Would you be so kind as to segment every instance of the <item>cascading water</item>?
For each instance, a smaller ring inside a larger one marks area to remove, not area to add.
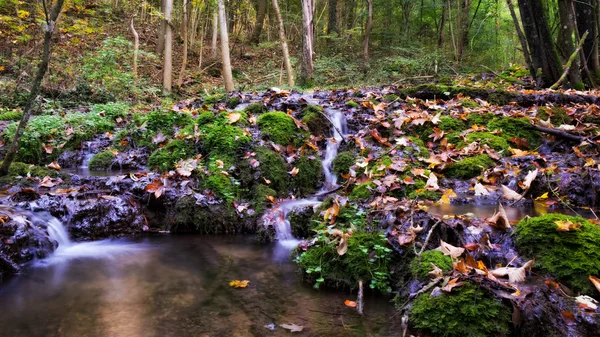
[[[89,163],[93,157],[94,155],[92,152],[92,142],[84,142],[83,144],[84,158],[81,165],[80,164],[79,168],[84,169],[88,169],[89,167]]]
[[[337,182],[337,176],[331,172],[333,162],[337,155],[340,144],[344,139],[347,133],[347,126],[345,116],[341,110],[328,108],[325,110],[332,125],[332,129],[333,137],[329,139],[326,148],[325,157],[322,163],[325,177],[325,185],[322,192],[326,192],[334,189],[338,187]]]

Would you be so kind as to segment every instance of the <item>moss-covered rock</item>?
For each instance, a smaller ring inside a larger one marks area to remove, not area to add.
[[[448,177],[458,178],[463,179],[468,179],[473,178],[478,176],[485,170],[493,166],[494,162],[489,156],[485,155],[479,155],[474,157],[469,157],[455,163],[454,163],[444,170],[444,174]]]
[[[179,112],[163,109],[157,109],[141,117],[145,123],[147,130],[152,132],[150,134],[154,135],[160,132],[167,136],[175,134],[175,127],[181,128],[194,123],[194,121],[190,113],[184,112]]]
[[[238,106],[241,102],[241,100],[239,97],[235,96],[232,96],[228,98],[226,102],[227,106],[227,108],[232,109],[233,109]]]
[[[322,136],[327,135],[330,129],[328,119],[324,116],[324,112],[322,107],[316,105],[308,104],[303,110],[303,116],[302,121],[308,128],[311,133],[315,135]]]
[[[298,195],[305,196],[312,194],[317,191],[323,178],[323,169],[321,160],[317,157],[312,160],[312,156],[304,155],[295,163],[295,167],[299,170],[297,175],[293,179],[292,181]]]
[[[276,197],[277,192],[268,186],[263,184],[260,184],[254,188],[252,204],[257,215],[264,213],[268,201],[267,197],[270,196]]]
[[[19,162],[13,162],[10,166],[8,172],[8,176],[12,178],[19,176],[24,177],[28,176],[42,178],[46,176],[55,177],[60,174],[55,170],[30,164]],[[2,163],[0,161],[0,166]]]
[[[211,190],[216,193],[219,197],[223,199],[228,203],[230,203],[238,197],[239,193],[239,188],[233,184],[232,179],[224,174],[217,173],[212,175],[208,177],[203,181],[204,187]]]
[[[344,151],[339,153],[334,160],[332,164],[332,168],[333,172],[339,174],[337,175],[347,174],[349,173],[349,169],[355,164],[356,160],[356,156],[352,152],[348,151]]]
[[[98,153],[93,156],[88,165],[90,169],[97,170],[109,170],[112,165],[113,161],[115,157],[114,153],[110,151],[105,151]]]
[[[569,124],[572,122],[572,118],[567,114],[565,109],[557,107],[547,108],[549,107],[538,107],[537,117],[540,119],[545,121],[549,119],[553,125],[558,126],[565,124]]]
[[[479,104],[474,100],[470,98],[461,98],[463,99],[459,99],[459,101],[460,105],[466,108],[478,108],[479,106]]]
[[[297,146],[301,145],[305,140],[307,136],[307,132],[297,127],[292,117],[282,112],[268,112],[263,114],[259,117],[257,122],[259,127],[261,130],[263,138],[283,145],[293,144]]]
[[[385,292],[389,291],[390,271],[389,267],[392,252],[385,236],[379,233],[357,232],[348,238],[348,251],[342,257],[337,253],[336,246],[321,241],[296,257],[296,261],[308,281],[315,283],[315,287],[325,284],[334,287],[342,287],[357,288],[359,280],[362,280],[372,288]]]
[[[205,111],[201,113],[200,113],[197,118],[196,121],[197,125],[201,127],[214,121],[216,117],[214,113],[210,111]]]
[[[402,191],[402,196],[406,197],[412,200],[417,199],[423,200],[438,201],[443,196],[442,192],[438,191],[429,190],[425,189],[426,181],[419,179],[415,179],[413,185],[406,185]]]
[[[263,113],[267,111],[267,109],[264,104],[260,103],[255,103],[248,105],[244,111],[248,114],[258,115]]]
[[[495,116],[494,114],[488,112],[484,113],[480,113],[472,112],[468,114],[467,119],[467,125],[470,129],[473,125],[483,126],[488,124]]]
[[[215,94],[206,97],[203,103],[206,105],[213,105],[218,103],[223,102],[227,99],[227,96],[224,94]]]
[[[287,165],[284,159],[279,154],[264,147],[260,147],[256,149],[256,159],[259,161],[260,165],[258,169],[261,173],[262,177],[270,181],[270,188],[274,189],[277,192],[272,196],[282,195],[287,193],[290,185],[290,176],[287,169]]]
[[[360,105],[356,102],[352,100],[350,100],[346,102],[345,105],[350,108],[358,108]]]
[[[474,142],[478,142],[482,145],[487,145],[491,148],[497,151],[507,151],[510,146],[506,139],[488,132],[471,132],[466,137],[466,142],[462,143],[463,144],[459,143],[458,148],[464,147]]]
[[[366,183],[361,184],[354,187],[351,193],[348,197],[350,201],[361,201],[370,198],[373,193],[376,186],[374,183],[370,182],[366,182]]]
[[[523,255],[536,259],[535,267],[552,274],[559,280],[565,283],[577,291],[581,291],[588,294],[598,293],[588,279],[589,275],[600,275],[600,226],[595,225],[580,217],[574,217],[558,214],[547,214],[539,217],[526,218],[519,222],[515,231],[517,248]],[[569,231],[558,231],[559,224],[573,224]]]
[[[181,231],[196,231],[205,234],[231,234],[243,232],[250,230],[250,228],[245,228],[245,224],[236,216],[234,211],[226,205],[221,204],[205,205],[198,205],[194,196],[184,196],[175,203],[171,220],[166,229],[170,229],[176,232]],[[169,228],[172,224],[173,228]]]
[[[420,280],[427,280],[433,276],[429,274],[433,269],[432,263],[439,268],[445,273],[450,272],[453,268],[452,259],[441,252],[436,250],[430,250],[422,253],[420,260],[417,256],[411,261],[410,266],[410,270],[412,274]]]
[[[250,141],[250,137],[244,134],[244,130],[239,127],[226,124],[218,124],[210,124],[202,128],[204,135],[202,142],[202,147],[203,153],[221,154],[222,155],[235,156],[244,147],[249,145]]]
[[[174,139],[165,146],[153,152],[148,160],[148,166],[153,169],[155,168],[161,171],[166,171],[173,168],[174,166],[179,160],[193,157],[196,153],[193,145],[182,140],[178,139]]]
[[[541,143],[541,136],[538,132],[531,129],[531,124],[528,118],[493,118],[487,125],[488,130],[492,131],[497,130],[502,131],[502,137],[508,140],[514,137],[519,139],[523,138],[526,139],[530,146],[535,147]]]
[[[421,329],[433,336],[462,337],[478,337],[501,336],[508,333],[511,316],[510,311],[498,300],[493,299],[488,292],[466,282],[463,286],[453,289],[451,293],[442,292],[439,296],[433,297],[427,292],[420,295],[413,302],[409,313],[409,317],[414,328]]]

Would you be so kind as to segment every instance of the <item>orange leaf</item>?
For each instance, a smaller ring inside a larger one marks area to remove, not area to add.
[[[589,279],[593,284],[600,293],[600,279],[597,277],[593,276],[589,276]]]
[[[354,301],[346,300],[344,303],[346,306],[351,307],[353,308],[357,306],[356,302]]]

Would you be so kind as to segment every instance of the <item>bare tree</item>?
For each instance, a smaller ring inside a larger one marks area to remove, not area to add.
[[[164,15],[164,20],[166,24],[165,33],[164,57],[163,76],[163,91],[168,94],[172,92],[172,43],[173,45],[172,36],[172,27],[171,18],[173,6],[173,0],[165,0]]]
[[[256,44],[258,44],[260,40],[260,36],[262,32],[268,3],[267,0],[258,0],[258,7],[256,13],[256,22],[253,30],[251,35],[250,42]]]
[[[314,81],[314,67],[313,63],[314,51],[313,47],[314,35],[314,31],[313,20],[315,11],[314,0],[302,0],[302,47],[302,59],[300,75],[298,80],[300,85],[305,86],[312,86]]]
[[[368,68],[369,56],[369,45],[370,37],[373,25],[373,1],[371,0],[366,0],[368,9],[367,21],[366,25],[364,41],[363,57],[365,62],[365,67]]]
[[[0,167],[0,176],[6,176],[10,166],[14,160],[19,147],[19,142],[25,130],[33,110],[33,106],[41,89],[41,84],[49,66],[50,58],[50,48],[52,36],[56,27],[56,22],[64,4],[64,0],[58,0],[52,8],[50,13],[48,13],[46,0],[42,0],[44,11],[46,24],[44,38],[42,60],[39,66],[30,91],[29,96],[24,107],[24,113],[18,125],[12,142],[8,150]]]
[[[286,40],[284,25],[279,8],[278,4],[278,0],[272,0],[273,9],[279,26],[279,33],[282,47],[283,55],[283,59],[285,66],[288,78],[288,86],[294,86],[293,70],[292,69],[290,59],[289,52]]]
[[[183,0],[182,16],[182,36],[184,44],[183,49],[183,55],[181,67],[178,78],[177,85],[179,87],[181,87],[183,83],[183,80],[187,63],[188,45],[188,21],[187,8],[188,2],[187,0]]]
[[[160,55],[164,52],[165,35],[166,31],[166,25],[167,25],[165,20],[161,20],[161,24],[159,28],[158,37],[156,48],[156,53]],[[163,14],[166,6],[166,0],[161,0],[161,10]]]
[[[134,18],[132,17],[131,19],[130,28],[134,37],[134,48],[133,67],[133,71],[134,79],[137,80],[138,74],[138,65],[139,45],[139,35],[135,29],[134,24]]]
[[[218,0],[218,6],[219,26],[221,42],[222,73],[224,81],[226,91],[230,92],[234,90],[234,86],[232,72],[230,57],[229,45],[228,30],[227,22],[225,13],[225,9],[224,0]]]
[[[329,6],[328,13],[328,17],[327,34],[337,33],[338,32],[337,19],[337,0],[329,0],[328,5]]]
[[[217,49],[218,29],[219,24],[218,21],[218,9],[215,9],[213,13],[212,28],[212,35],[211,54],[213,58],[217,58]]]

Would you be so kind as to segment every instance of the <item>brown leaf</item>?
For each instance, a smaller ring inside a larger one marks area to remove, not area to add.
[[[561,316],[566,324],[568,325],[572,325],[576,323],[576,321],[575,317],[573,313],[568,311],[563,311],[562,313],[561,311]]]
[[[504,185],[502,185],[502,189],[503,195],[502,195],[505,199],[512,200],[520,200],[522,199],[522,195],[514,191],[508,187]]]
[[[53,150],[53,149],[52,145],[48,145],[44,144],[43,147],[46,153],[48,154],[52,154]]]
[[[241,118],[241,114],[237,112],[233,112],[229,114],[228,114],[227,118],[228,118],[230,124],[234,124],[235,123]]]
[[[492,275],[499,277],[507,276],[510,283],[517,283],[525,281],[526,277],[526,272],[531,269],[535,261],[536,260],[530,260],[521,267],[517,268],[513,267],[502,267],[491,271]]]
[[[305,327],[294,324],[281,324],[280,326],[285,329],[289,330],[291,332],[299,332],[303,331],[304,328]]]
[[[598,291],[599,293],[600,291],[600,279],[597,277],[593,276],[589,276],[589,280],[591,281]]]
[[[428,179],[426,183],[425,189],[432,191],[440,190],[439,189],[438,183],[438,179],[436,176],[433,172],[431,172]]]
[[[328,209],[325,212],[324,216],[324,220],[329,220],[330,225],[331,224],[334,224],[336,220],[336,218],[339,213],[340,207],[338,203],[336,202],[334,202],[332,206]]]
[[[345,234],[343,234],[341,238],[340,242],[337,248],[337,252],[339,256],[344,256],[348,249],[348,240],[350,236],[351,235]]]
[[[289,172],[291,175],[295,177],[299,172],[299,169],[296,167],[295,166],[292,170],[292,171]]]
[[[400,233],[397,239],[400,246],[406,245],[410,243],[416,238],[416,234],[414,232],[411,232],[407,233]]]
[[[433,276],[434,278],[438,278],[443,276],[443,271],[442,269],[438,267],[434,264],[430,262],[431,268],[432,266],[432,272],[431,270],[428,274]]]
[[[53,169],[58,171],[61,170],[61,166],[59,165],[57,161],[53,161],[53,162],[47,165],[48,168]]]
[[[441,290],[449,293],[451,292],[453,288],[462,286],[465,283],[461,282],[458,282],[458,278],[453,278],[455,279],[450,280],[446,285],[441,288]]]
[[[475,187],[474,185],[475,196],[487,196],[489,195],[489,191],[480,183],[476,183]]]
[[[57,185],[58,183],[59,182],[54,182],[53,179],[46,175],[38,185],[40,187],[44,187],[51,188]]]
[[[518,184],[520,187],[526,190],[530,188],[531,184],[535,179],[537,177],[538,171],[536,168],[534,171],[529,171],[523,182]]]
[[[506,230],[511,228],[509,220],[507,216],[507,214],[502,204],[500,202],[499,205],[499,210],[493,217],[489,219],[489,221],[494,228]]]
[[[440,240],[440,246],[438,249],[445,255],[447,255],[455,259],[462,255],[465,249],[463,248],[453,246],[447,243],[442,240]]]
[[[355,301],[347,300],[343,303],[347,306],[353,308],[357,306],[357,303]]]

